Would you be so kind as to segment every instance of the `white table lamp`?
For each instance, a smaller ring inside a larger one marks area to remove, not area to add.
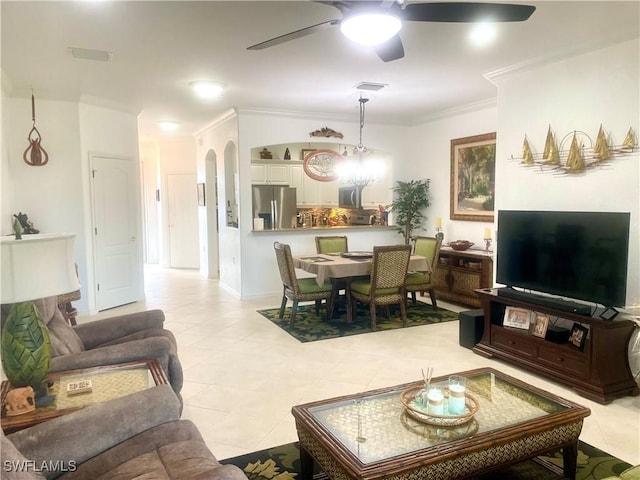
[[[2,339],[2,366],[9,381],[14,387],[31,386],[36,390],[40,387],[48,369],[50,356],[50,346],[47,328],[41,323],[40,314],[31,300],[49,297],[78,290],[80,286],[76,274],[73,254],[75,234],[37,234],[24,236],[19,241],[12,236],[0,237],[0,253],[1,267],[0,300],[2,304],[13,304],[4,324]]]

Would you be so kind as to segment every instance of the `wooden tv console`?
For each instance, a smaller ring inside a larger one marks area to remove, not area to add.
[[[619,316],[610,321],[599,318],[600,308],[593,316],[571,313],[519,299],[514,299],[498,295],[498,289],[477,289],[484,312],[484,329],[482,338],[472,351],[486,357],[495,357],[512,363],[572,387],[578,394],[602,404],[610,403],[614,398],[627,395],[638,395],[640,390],[634,380],[628,362],[628,346],[634,327],[634,323]],[[502,326],[506,306],[518,307],[549,315],[551,324],[556,318],[580,323],[590,329],[583,352],[569,343],[558,344],[532,335],[528,330],[506,327]]]

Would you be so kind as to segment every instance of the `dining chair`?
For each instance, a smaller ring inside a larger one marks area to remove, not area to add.
[[[339,254],[348,252],[348,241],[347,236],[315,236],[316,252],[319,254]],[[333,317],[334,311],[338,303],[345,300],[345,297],[340,295],[340,291],[344,289],[346,297],[347,279],[333,278],[330,280],[333,288],[331,298],[329,304],[329,316]]]
[[[316,315],[319,315],[319,308],[323,299],[325,300],[325,318],[329,317],[329,302],[332,292],[332,284],[326,281],[322,286],[318,285],[315,278],[296,278],[295,269],[291,252],[290,246],[276,241],[274,245],[275,252],[280,275],[283,285],[283,296],[279,313],[279,319],[283,318],[286,305],[289,298],[293,303],[289,322],[291,327],[293,327],[297,311],[298,302],[303,301],[314,301]]]
[[[373,247],[372,270],[370,279],[355,279],[351,281],[347,293],[348,306],[349,310],[348,316],[355,320],[357,301],[370,305],[371,329],[376,331],[376,309],[378,305],[385,306],[387,315],[389,317],[388,305],[400,304],[403,326],[407,326],[405,281],[411,254],[411,245],[393,245],[391,246],[377,246]]]
[[[346,236],[315,236],[316,252],[320,254],[343,253],[348,252],[348,240]]]
[[[427,260],[431,268],[431,272],[408,272],[406,280],[406,291],[411,294],[413,304],[416,304],[416,292],[429,292],[432,306],[434,310],[438,310],[434,286],[432,280],[435,269],[438,262],[442,239],[434,237],[429,237],[417,236],[414,242],[414,255],[424,256]]]

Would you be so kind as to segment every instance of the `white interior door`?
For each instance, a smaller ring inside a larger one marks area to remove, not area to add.
[[[104,310],[139,300],[140,258],[136,225],[136,213],[139,209],[133,161],[129,159],[93,156],[91,160],[92,176],[91,180],[92,192],[95,259],[96,297],[97,310]]]
[[[167,178],[168,216],[169,226],[169,247],[170,267],[175,268],[199,268],[200,264],[198,232],[197,187],[196,175],[186,174],[169,174]]]

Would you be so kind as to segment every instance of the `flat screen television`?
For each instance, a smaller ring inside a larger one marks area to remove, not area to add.
[[[624,306],[626,301],[630,214],[614,212],[579,212],[499,210],[498,216],[496,281],[509,287],[519,287],[553,295],[591,302],[609,307]]]

